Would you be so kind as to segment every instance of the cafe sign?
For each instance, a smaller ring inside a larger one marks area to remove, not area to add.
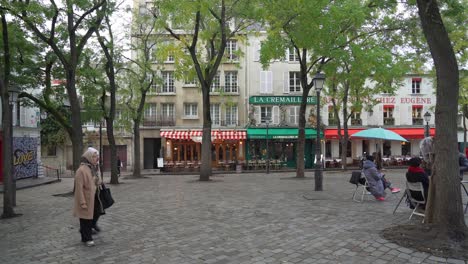
[[[249,103],[252,104],[260,104],[279,105],[300,105],[302,100],[302,96],[251,96],[249,99]],[[307,99],[307,104],[316,104],[317,102],[316,97],[314,96],[308,96]]]

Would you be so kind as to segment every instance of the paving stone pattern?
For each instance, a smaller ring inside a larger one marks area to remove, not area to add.
[[[314,192],[313,172],[307,172],[304,180],[293,179],[294,173],[250,174],[230,174],[213,176],[211,182],[197,182],[197,175],[156,175],[137,180],[125,179],[117,186],[110,186],[116,203],[99,222],[102,232],[94,236],[96,247],[86,248],[80,241],[78,219],[71,216],[72,197],[59,197],[51,195],[69,192],[73,185],[72,179],[65,179],[61,182],[18,191],[16,212],[24,214],[20,217],[0,221],[0,262],[4,264],[35,263],[94,263],[107,264],[114,263],[137,264],[149,263],[174,264],[204,263],[208,264],[335,263],[466,263],[462,260],[440,258],[399,246],[384,239],[378,233],[386,227],[409,222],[409,210],[403,203],[394,216],[392,212],[401,195],[390,195],[386,202],[377,202],[370,197],[363,203],[353,202],[351,198],[354,188],[348,182],[351,172],[324,172],[324,192]],[[396,186],[403,187],[405,170],[388,170],[386,175]],[[416,216],[411,222],[418,223],[422,219]]]

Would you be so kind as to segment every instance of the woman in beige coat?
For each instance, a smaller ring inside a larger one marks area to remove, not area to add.
[[[99,190],[98,186],[101,184],[100,178],[97,174],[95,168],[99,160],[99,154],[97,150],[93,148],[89,148],[81,157],[81,164],[75,175],[74,209],[72,214],[80,219],[80,226],[81,240],[88,246],[94,246],[94,242],[92,238],[93,217],[95,213],[100,213],[103,211],[100,203],[98,194]]]

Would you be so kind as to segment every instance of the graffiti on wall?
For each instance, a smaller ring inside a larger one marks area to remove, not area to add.
[[[27,137],[14,137],[13,140],[13,157],[14,173],[14,177],[17,179],[32,177],[37,177],[38,168],[37,155],[37,151],[39,140],[39,138]]]

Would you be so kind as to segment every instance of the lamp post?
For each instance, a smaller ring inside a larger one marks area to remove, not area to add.
[[[316,157],[315,171],[314,175],[315,181],[315,191],[323,191],[323,174],[321,148],[320,141],[321,143],[320,134],[320,93],[323,87],[325,80],[325,74],[318,72],[314,77],[313,81],[313,85],[317,94],[317,128],[316,145],[316,149],[315,153]]]
[[[265,119],[266,127],[266,150],[267,158],[266,169],[266,173],[269,174],[270,164],[269,146],[269,127],[270,119],[268,116],[266,120]]]
[[[424,120],[426,121],[425,132],[424,136],[427,137],[431,136],[430,135],[430,131],[429,122],[431,119],[431,114],[427,111],[424,115]]]

